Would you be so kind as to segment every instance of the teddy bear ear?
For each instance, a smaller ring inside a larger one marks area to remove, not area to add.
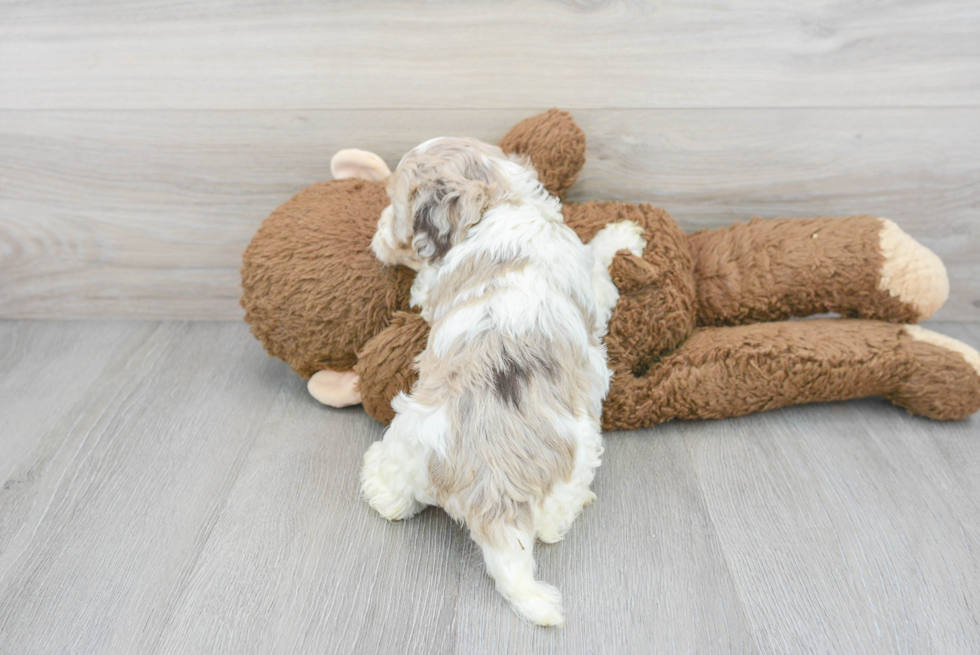
[[[391,175],[391,171],[383,160],[377,155],[367,151],[356,149],[345,149],[336,153],[331,160],[331,172],[334,179],[357,178],[373,181],[383,181]]]
[[[553,108],[548,111],[521,121],[498,143],[505,153],[529,156],[541,182],[550,193],[561,198],[576,179],[585,161],[586,140],[584,131],[579,127],[568,112]]]

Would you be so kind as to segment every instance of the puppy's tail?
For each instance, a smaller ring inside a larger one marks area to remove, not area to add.
[[[488,572],[495,581],[497,590],[511,605],[515,612],[527,621],[544,626],[557,626],[564,622],[561,603],[561,595],[558,588],[534,579],[535,563],[533,556],[535,537],[529,530],[511,525],[504,525],[493,531],[498,537],[491,542],[474,532],[474,539],[481,545]]]

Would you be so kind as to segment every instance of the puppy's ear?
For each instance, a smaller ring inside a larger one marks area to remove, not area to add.
[[[414,238],[413,245],[421,259],[438,260],[443,258],[448,250],[464,238],[467,230],[480,221],[484,212],[489,207],[495,184],[459,177],[436,179],[422,182],[413,193],[412,205]]]

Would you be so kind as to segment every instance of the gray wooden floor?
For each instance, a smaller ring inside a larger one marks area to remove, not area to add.
[[[947,425],[909,417],[879,400],[808,406],[726,421],[668,424],[648,431],[608,434],[606,454],[594,485],[600,499],[584,513],[563,543],[538,548],[540,576],[562,588],[568,623],[555,631],[523,625],[494,591],[476,549],[460,528],[434,508],[405,523],[388,524],[357,497],[360,455],[383,430],[359,409],[331,410],[310,400],[300,379],[280,362],[267,358],[241,322],[4,322],[0,330],[0,653],[788,653],[980,653],[980,418]],[[980,324],[934,322],[931,327],[980,347]]]
[[[0,0],[0,319],[56,319],[0,322],[0,655],[30,653],[826,653],[980,653],[980,417],[952,425],[914,419],[878,400],[803,407],[729,421],[668,424],[646,432],[612,434],[594,487],[599,495],[563,543],[538,549],[540,576],[564,591],[567,625],[556,631],[522,624],[492,589],[475,548],[463,531],[435,509],[397,526],[383,522],[357,497],[360,455],[383,431],[358,409],[332,410],[313,403],[298,376],[264,354],[242,323],[158,322],[177,319],[238,319],[240,254],[264,217],[304,186],[329,178],[329,158],[340,148],[369,148],[394,165],[409,147],[442,133],[498,140],[515,122],[554,105],[570,109],[588,135],[587,161],[571,199],[621,199],[664,206],[687,230],[722,225],[754,216],[886,215],[945,259],[952,293],[935,328],[980,347],[980,5],[974,0],[643,2],[524,0],[520,3],[249,0],[165,4],[152,0]]]

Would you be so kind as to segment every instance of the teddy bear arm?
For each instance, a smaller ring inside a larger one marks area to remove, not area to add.
[[[358,353],[358,361],[353,370],[359,377],[358,388],[365,411],[376,420],[386,424],[395,416],[390,403],[399,392],[409,393],[417,378],[414,362],[427,345],[429,327],[419,314],[408,312],[396,312],[389,326],[367,342]]]
[[[663,353],[673,350],[689,336],[695,325],[692,294],[686,292],[685,285],[671,284],[672,280],[666,280],[644,260],[627,251],[620,251],[615,257],[609,270],[613,281],[620,293],[604,340],[614,368],[621,368],[635,372],[644,370]]]
[[[980,355],[968,345],[918,327],[870,320],[818,319],[696,329],[684,343],[639,375],[627,370],[615,370],[603,414],[603,429],[639,429],[673,419],[719,419],[801,403],[833,401],[880,395],[915,414],[943,420],[962,419],[980,409]]]
[[[642,228],[642,238],[645,245],[640,256],[625,250],[618,251],[612,261],[608,271],[619,295],[611,317],[605,342],[615,368],[642,371],[665,352],[672,351],[687,338],[695,326],[695,294],[692,262],[686,235],[665,211],[646,205],[633,205],[626,203],[589,203],[573,208],[570,215],[580,229],[589,224],[586,219],[591,215],[611,221],[591,240],[590,244],[617,221],[628,221]]]
[[[699,231],[688,236],[693,257],[699,325],[734,325],[750,322],[769,321],[827,313],[900,322],[913,322],[925,319],[941,306],[948,295],[948,280],[942,263],[936,255],[910,238],[895,223],[869,215],[836,218],[754,220],[720,229]]]
[[[545,112],[523,120],[512,128],[498,144],[505,153],[529,156],[541,182],[551,194],[561,198],[576,179],[585,161],[585,134],[568,112],[553,108]]]

